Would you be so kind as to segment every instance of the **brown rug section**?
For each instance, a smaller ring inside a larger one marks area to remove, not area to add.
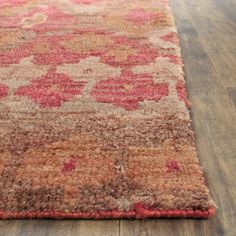
[[[166,0],[11,0],[0,2],[0,169],[0,218],[124,218],[171,217],[211,217],[215,211],[215,206],[210,197],[196,153],[194,136],[189,111],[189,103],[185,89],[179,43],[172,15]]]

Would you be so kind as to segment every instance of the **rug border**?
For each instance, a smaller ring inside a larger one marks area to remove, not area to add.
[[[69,213],[57,211],[48,211],[42,212],[38,211],[16,212],[8,212],[0,211],[0,219],[40,219],[44,218],[59,219],[118,219],[122,218],[133,219],[158,218],[170,218],[168,217],[175,218],[211,218],[215,214],[216,208],[212,207],[204,211],[200,210],[150,210],[144,209],[125,211],[112,210],[112,211],[87,212],[79,212]]]

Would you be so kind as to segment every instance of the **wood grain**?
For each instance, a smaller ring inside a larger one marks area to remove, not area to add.
[[[208,220],[162,219],[140,221],[136,220],[105,220],[101,221],[87,220],[63,220],[59,221],[49,220],[22,220],[0,221],[0,236],[55,235],[71,235],[96,236],[117,235],[128,236],[149,235],[200,236],[236,236],[236,126],[236,13],[236,0],[198,0],[194,1],[184,0],[170,0],[178,29],[185,66],[186,82],[192,106],[191,113],[196,134],[199,157],[205,173],[207,183],[218,208],[217,215],[213,218]]]
[[[69,220],[39,220],[33,219],[35,220],[12,220],[0,221],[0,236],[55,236],[75,236],[79,235],[84,236],[90,235],[93,236],[119,236],[119,220]]]

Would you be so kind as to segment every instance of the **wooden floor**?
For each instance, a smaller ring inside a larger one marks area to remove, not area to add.
[[[213,197],[218,206],[217,216],[209,220],[161,219],[140,221],[136,220],[106,220],[102,221],[82,220],[65,220],[61,221],[47,220],[20,220],[0,221],[0,236],[13,236],[17,235],[26,236],[30,235],[37,236],[63,236],[69,235],[94,236],[120,235],[125,236],[152,235],[185,236],[218,236],[222,235],[231,236],[236,236],[236,0],[170,0],[173,11],[175,16],[181,42],[182,54],[184,58],[187,85],[192,106],[192,116],[196,133],[199,156],[204,169],[207,181]]]

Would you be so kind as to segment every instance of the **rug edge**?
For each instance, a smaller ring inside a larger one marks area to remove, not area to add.
[[[202,210],[151,210],[141,209],[137,211],[132,210],[128,211],[122,211],[114,210],[110,211],[88,212],[78,212],[70,213],[55,211],[35,212],[31,211],[25,212],[6,212],[0,211],[0,219],[4,220],[11,219],[40,219],[44,218],[61,219],[118,219],[122,218],[131,219],[135,219],[158,218],[170,218],[168,217],[177,218],[210,218],[214,216],[216,211],[216,207],[212,207],[204,211]]]

